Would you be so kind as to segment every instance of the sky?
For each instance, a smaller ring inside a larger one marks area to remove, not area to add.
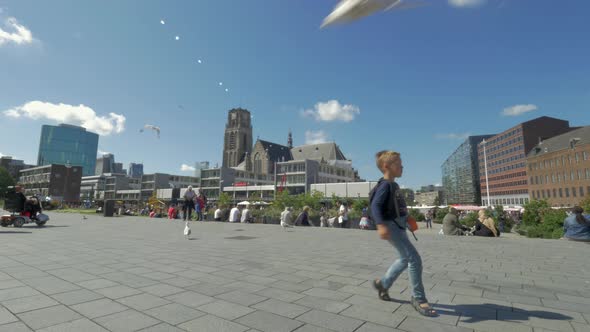
[[[590,125],[590,45],[588,41],[590,0],[431,0],[417,8],[379,13],[345,25],[318,28],[337,3],[333,0],[160,0],[51,1],[0,0],[0,153],[36,163],[42,124],[68,123],[82,126],[100,134],[99,151],[114,153],[117,162],[144,162],[144,171],[189,175],[196,160],[221,164],[224,127],[229,109],[243,106],[253,114],[253,136],[286,145],[288,130],[292,129],[295,146],[313,142],[335,141],[364,179],[377,180],[380,175],[374,164],[374,153],[385,148],[401,152],[405,174],[397,182],[408,188],[441,183],[441,165],[468,135],[493,134],[542,115],[568,119],[572,126]],[[160,126],[161,137],[150,131],[139,132],[145,124]]]

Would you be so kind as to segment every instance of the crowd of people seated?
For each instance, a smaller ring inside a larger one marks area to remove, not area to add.
[[[485,209],[478,212],[478,219],[473,227],[470,228],[460,223],[457,216],[457,211],[455,208],[451,207],[443,220],[443,226],[442,231],[444,235],[458,236],[467,235],[472,236],[493,237],[497,237],[501,234],[497,228],[489,210]]]

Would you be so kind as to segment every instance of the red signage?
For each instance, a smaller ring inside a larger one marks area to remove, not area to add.
[[[236,182],[234,185],[234,186],[239,187],[247,186],[249,184],[246,182]]]

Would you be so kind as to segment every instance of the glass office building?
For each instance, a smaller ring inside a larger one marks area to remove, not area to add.
[[[94,175],[97,151],[98,147],[98,135],[94,133],[89,132],[84,128],[65,124],[61,124],[57,126],[45,125],[42,126],[37,164],[40,166],[54,164],[69,164],[73,166],[81,166],[83,169],[83,176],[87,176]]]
[[[454,151],[442,165],[442,178],[446,201],[447,204],[470,204],[481,205],[481,196],[480,179],[478,157],[478,144],[484,140],[494,136],[492,135],[483,135],[479,136],[470,136]]]

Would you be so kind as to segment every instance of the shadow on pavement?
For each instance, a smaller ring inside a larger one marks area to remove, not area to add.
[[[492,318],[490,313],[494,311],[502,311],[506,312],[506,319],[500,319],[503,321],[518,322],[527,321],[533,317],[552,320],[569,320],[574,319],[569,316],[553,312],[537,310],[528,311],[520,309],[517,311],[512,311],[512,307],[504,306],[495,304],[486,303],[482,304],[458,304],[454,305],[440,304],[432,304],[433,308],[440,314],[451,315],[459,315],[468,319],[462,321],[465,323],[474,323],[492,320],[498,320],[497,314]]]
[[[58,228],[69,227],[71,226],[65,225],[47,225],[47,224],[42,226],[38,226],[34,224],[26,224],[28,225],[24,225],[23,228],[33,228],[37,229],[52,228]]]
[[[0,234],[8,233],[17,234],[30,234],[33,232],[23,231],[0,231]]]

